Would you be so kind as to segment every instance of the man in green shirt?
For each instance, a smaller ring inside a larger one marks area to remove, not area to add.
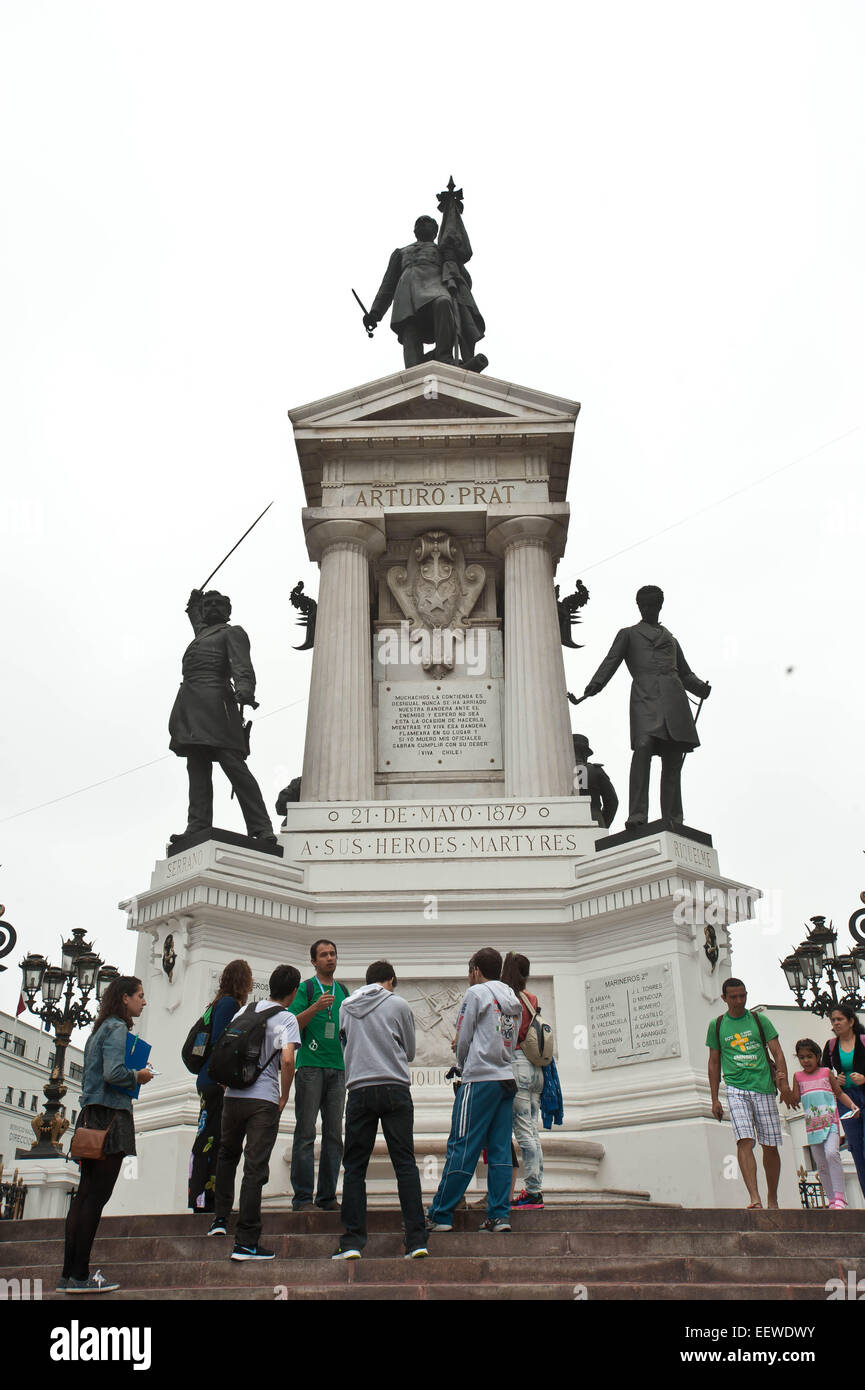
[[[719,1088],[722,1072],[727,1089],[727,1100],[737,1144],[738,1164],[750,1198],[749,1209],[759,1209],[762,1205],[759,1195],[754,1141],[761,1143],[768,1191],[767,1205],[771,1210],[778,1207],[777,1193],[780,1171],[781,1128],[776,1098],[776,1084],[785,1103],[792,1103],[785,1062],[775,1027],[765,1015],[759,1017],[746,1009],[747,989],[741,980],[731,977],[722,985],[722,997],[727,1006],[727,1013],[709,1024],[706,1041],[709,1048],[708,1074],[712,1100],[712,1114],[720,1121],[724,1120]],[[767,1050],[775,1064],[776,1081],[772,1076]]]
[[[295,1126],[291,1161],[292,1209],[296,1211],[310,1209],[337,1210],[336,1189],[343,1152],[342,1124],[345,1101],[345,1065],[339,1035],[339,1009],[349,991],[334,979],[338,953],[333,942],[321,938],[311,946],[309,954],[316,973],[298,988],[291,1010],[296,1015],[303,1042],[297,1057],[295,1080]],[[314,1168],[314,1148],[317,1118],[321,1114],[322,1137],[317,1190],[313,1202]]]

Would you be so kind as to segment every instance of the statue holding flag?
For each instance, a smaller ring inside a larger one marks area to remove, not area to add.
[[[406,368],[425,361],[446,362],[479,372],[489,364],[485,356],[475,353],[475,345],[485,334],[485,324],[473,297],[471,277],[465,265],[473,253],[462,219],[463,196],[450,177],[447,189],[438,195],[438,209],[442,215],[441,228],[432,216],[419,216],[414,227],[415,242],[393,251],[382,284],[363,322],[370,334],[392,303],[391,327],[402,344]],[[429,352],[424,349],[429,342],[435,345]]]

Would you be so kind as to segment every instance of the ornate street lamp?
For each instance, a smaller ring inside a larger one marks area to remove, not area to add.
[[[36,1137],[31,1149],[16,1148],[16,1159],[53,1157],[62,1156],[61,1139],[70,1122],[61,1112],[61,1102],[66,1093],[65,1076],[65,1055],[73,1029],[88,1026],[96,1016],[87,1006],[95,986],[96,1002],[100,1001],[107,986],[120,974],[116,967],[105,965],[86,940],[84,929],[76,928],[61,947],[61,967],[51,965],[42,955],[31,953],[21,962],[23,978],[23,994],[28,1010],[55,1031],[55,1057],[49,1080],[42,1090],[46,1100],[45,1111],[31,1122]],[[35,999],[40,992],[43,1001],[40,1006]],[[80,991],[80,999],[74,999],[75,990]]]
[[[810,918],[811,928],[805,941],[780,963],[789,987],[799,1008],[806,1008],[819,1016],[825,1016],[840,1003],[848,1003],[856,1010],[865,1007],[865,998],[859,991],[860,982],[865,980],[865,939],[859,927],[860,919],[865,918],[865,912],[860,910],[853,914],[849,923],[850,934],[858,944],[849,952],[837,953],[837,933],[830,922],[827,927],[824,915]],[[810,989],[811,1001],[806,1003],[806,993]]]

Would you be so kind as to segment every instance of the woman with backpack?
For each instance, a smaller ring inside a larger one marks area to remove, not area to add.
[[[80,1158],[80,1179],[66,1218],[64,1261],[57,1291],[69,1294],[117,1291],[119,1284],[104,1277],[100,1269],[90,1275],[89,1259],[102,1211],[111,1196],[125,1157],[136,1153],[131,1090],[150,1081],[152,1074],[149,1066],[135,1072],[126,1063],[128,1032],[146,1005],[141,979],[121,975],[110,984],[102,996],[99,1012],[84,1050],[81,1107],[76,1128],[105,1133],[100,1156]]]
[[[511,1205],[514,1210],[543,1210],[543,1157],[539,1132],[540,1098],[544,1083],[543,1068],[530,1061],[523,1049],[527,1034],[538,1011],[538,999],[525,991],[530,972],[530,962],[523,954],[508,952],[502,967],[501,980],[513,990],[522,1004],[522,1013],[513,1065],[514,1076],[517,1086],[513,1109],[513,1134],[521,1153],[525,1175],[525,1187]]]
[[[833,1069],[839,1076],[843,1089],[859,1110],[858,1117],[842,1123],[849,1151],[853,1157],[861,1189],[865,1196],[865,1083],[865,1030],[851,1005],[842,1002],[831,1009],[829,1019],[835,1036],[827,1042],[823,1050],[822,1065]]]
[[[193,1145],[189,1168],[188,1207],[194,1213],[213,1213],[215,1178],[221,1127],[224,1087],[212,1081],[209,1075],[209,1062],[213,1047],[233,1017],[246,1003],[253,986],[253,974],[247,960],[237,959],[228,963],[222,971],[217,994],[203,1014],[201,1022],[209,1029],[204,1063],[197,1075],[196,1085],[200,1098],[200,1111],[197,1135]]]

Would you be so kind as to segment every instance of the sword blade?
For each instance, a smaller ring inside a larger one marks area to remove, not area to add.
[[[256,519],[235,544],[223,558],[200,587],[203,592],[206,586],[251,531],[263,517],[273,504],[273,500]]]

